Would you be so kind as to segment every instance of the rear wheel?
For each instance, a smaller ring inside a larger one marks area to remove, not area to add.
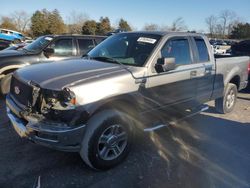
[[[237,97],[237,86],[235,84],[229,83],[227,86],[224,96],[220,98],[215,100],[215,106],[217,111],[221,113],[228,113],[232,111],[236,103]]]
[[[82,147],[80,151],[80,155],[86,164],[95,169],[103,170],[111,168],[117,165],[123,161],[129,153],[132,142],[133,135],[132,126],[132,122],[125,113],[113,110],[104,110],[99,112],[92,117],[87,124],[87,129],[82,142]]]

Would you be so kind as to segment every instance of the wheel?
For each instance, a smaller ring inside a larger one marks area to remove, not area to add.
[[[13,42],[14,44],[18,44],[22,42],[21,41],[20,39],[14,39]]]
[[[1,94],[3,95],[7,95],[5,94],[9,93],[10,89],[10,85],[12,74],[13,73],[10,73],[8,74],[2,78],[0,85]]]
[[[126,114],[115,110],[104,110],[94,115],[87,123],[87,128],[86,132],[82,141],[81,147],[80,154],[84,162],[93,169],[104,170],[111,168],[117,165],[123,161],[127,156],[130,150],[132,142],[133,137],[132,124],[133,124]]]
[[[217,111],[224,114],[226,113],[230,113],[233,109],[236,103],[237,97],[237,88],[235,84],[230,83],[228,84],[223,97],[220,98],[215,100],[215,106]]]

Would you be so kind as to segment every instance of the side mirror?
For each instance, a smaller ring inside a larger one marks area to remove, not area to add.
[[[155,64],[155,68],[158,73],[162,72],[166,72],[172,70],[174,70],[176,68],[175,59],[176,58],[159,58],[157,61],[156,66]]]
[[[48,58],[53,54],[55,53],[54,49],[52,48],[47,48],[43,50],[45,56]]]

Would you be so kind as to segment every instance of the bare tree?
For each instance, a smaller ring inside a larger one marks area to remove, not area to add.
[[[229,33],[228,31],[229,27],[233,22],[236,16],[236,13],[230,10],[224,10],[220,13],[219,17],[221,20],[222,32],[222,36],[225,37],[225,35]]]
[[[73,11],[72,11],[70,15],[67,19],[68,19],[68,32],[71,33],[76,33],[80,34],[82,31],[82,27],[87,20],[89,19],[89,16],[86,14],[80,13]]]
[[[143,30],[150,31],[155,31],[159,30],[159,26],[156,24],[150,23],[152,24],[146,24],[143,29]]]
[[[27,12],[23,11],[15,11],[11,16],[12,20],[16,27],[18,31],[23,32],[24,32],[28,29],[30,22],[31,17]]]
[[[210,36],[211,37],[213,37],[216,33],[217,19],[217,17],[213,15],[210,16],[205,19],[206,24],[207,24]]]
[[[171,31],[183,31],[187,30],[187,25],[186,27],[185,22],[182,17],[178,17],[180,18],[175,19],[172,24],[170,28]]]

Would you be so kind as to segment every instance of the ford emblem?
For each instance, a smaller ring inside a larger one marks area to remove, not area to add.
[[[16,86],[15,85],[14,90],[17,95],[20,94],[20,90],[18,86]]]

